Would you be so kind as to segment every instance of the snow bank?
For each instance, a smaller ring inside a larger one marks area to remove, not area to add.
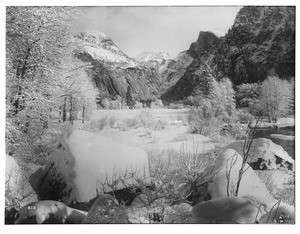
[[[144,178],[149,176],[148,165],[148,160],[146,152],[139,148],[126,146],[122,144],[98,135],[86,131],[76,130],[63,135],[61,139],[59,148],[54,150],[51,154],[48,165],[44,169],[39,171],[32,175],[31,180],[32,185],[38,192],[40,198],[45,199],[61,200],[68,204],[72,201],[86,202],[97,196],[97,187],[99,192],[103,192],[98,188],[102,183],[107,182],[111,183],[113,178],[119,178],[120,175],[128,185],[133,183],[132,178],[123,178],[124,173],[134,171],[139,178]],[[124,184],[120,182],[115,185],[116,190],[124,188]],[[105,191],[113,190],[106,186]]]

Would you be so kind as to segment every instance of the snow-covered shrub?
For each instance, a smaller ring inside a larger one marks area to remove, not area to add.
[[[188,116],[188,120],[191,132],[201,134],[206,136],[210,136],[219,135],[222,124],[223,124],[221,116],[215,116],[215,110],[212,108],[208,106],[202,106],[204,107],[192,108],[190,110]]]
[[[92,130],[103,130],[105,127],[110,126],[111,118],[108,117],[108,116],[104,116],[99,119],[95,120],[94,119],[91,123],[91,126]]]
[[[116,121],[116,119],[113,115],[111,118],[110,116],[109,123],[110,127],[113,128],[114,128]]]

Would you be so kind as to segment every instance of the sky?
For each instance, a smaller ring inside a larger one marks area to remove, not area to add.
[[[213,31],[225,34],[233,24],[236,15],[241,6],[206,7],[202,6],[192,7],[128,7],[90,7],[79,7],[83,14],[74,21],[75,32],[79,32],[91,30],[96,30],[107,34],[121,50],[130,56],[133,57],[144,51],[153,52],[167,52],[174,57],[180,52],[188,49],[191,43],[197,40],[200,31]]]

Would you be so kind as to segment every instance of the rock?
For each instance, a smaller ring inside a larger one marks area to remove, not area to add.
[[[57,201],[47,200],[39,201],[30,203],[23,207],[18,211],[17,218],[14,224],[22,224],[26,223],[32,224],[39,223],[37,224],[54,223],[58,224],[61,223],[67,223],[80,224],[87,214],[87,212],[71,208],[62,203]]]
[[[47,199],[60,200],[69,205],[72,201],[83,202],[87,202],[97,196],[97,192],[102,193],[125,188],[124,184],[118,179],[119,175],[128,186],[134,182],[138,183],[130,178],[126,179],[124,177],[125,172],[136,172],[136,176],[143,182],[147,183],[147,177],[149,176],[148,161],[146,152],[138,148],[126,146],[122,144],[98,135],[84,131],[76,130],[63,135],[61,138],[59,147],[52,152],[49,158],[49,163],[42,169],[33,174],[30,179],[30,182],[37,193],[40,199]],[[111,183],[114,177],[115,183]],[[101,183],[107,186],[101,187]]]
[[[5,206],[11,208],[11,207],[15,207],[19,210],[19,206],[23,206],[33,201],[37,201],[37,196],[33,189],[26,178],[24,170],[21,169],[17,162],[13,157],[6,155],[5,178]]]
[[[274,143],[270,139],[262,138],[258,138],[253,141],[248,162],[254,170],[270,170],[285,169],[287,168],[294,171],[294,161],[282,147]],[[239,141],[231,144],[225,147],[225,149],[233,149],[237,151],[241,156],[243,151],[243,141]]]
[[[192,223],[209,224],[219,223],[224,224],[224,223],[231,224],[248,224],[253,223],[257,220],[257,216],[260,217],[259,213],[259,207],[250,199],[246,197],[224,197],[220,198],[207,201],[203,202],[193,207],[192,212]]]
[[[262,224],[267,223],[295,223],[294,214],[294,209],[290,206],[283,204],[275,203],[273,207],[269,210],[253,196],[244,196],[242,197],[225,197],[203,202],[193,207],[192,214],[192,223],[205,223],[209,224],[218,223],[225,224],[223,223],[238,224],[249,224],[258,223]],[[277,208],[276,204],[279,204],[278,210]]]
[[[117,200],[112,196],[108,194],[103,194],[105,195],[100,195],[96,200],[87,215],[82,222],[82,224],[87,224],[106,223],[128,223],[127,215],[124,206],[119,205]]]
[[[218,155],[213,173],[214,175],[208,187],[208,192],[211,196],[212,200],[229,196],[233,196],[236,186],[238,178],[239,171],[241,167],[242,163],[242,158],[235,150],[227,149],[218,154]],[[258,176],[246,162],[238,193],[239,197],[245,196],[249,199],[251,199],[261,206],[261,213],[264,214],[272,210],[273,206],[278,202],[271,194],[266,187],[266,185],[260,180]],[[294,209],[293,206],[281,202],[279,205],[291,211]]]

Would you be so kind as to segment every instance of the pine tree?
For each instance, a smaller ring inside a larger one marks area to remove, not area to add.
[[[127,106],[131,109],[134,109],[135,102],[133,96],[130,85],[128,85],[127,89],[126,98],[126,102]]]

